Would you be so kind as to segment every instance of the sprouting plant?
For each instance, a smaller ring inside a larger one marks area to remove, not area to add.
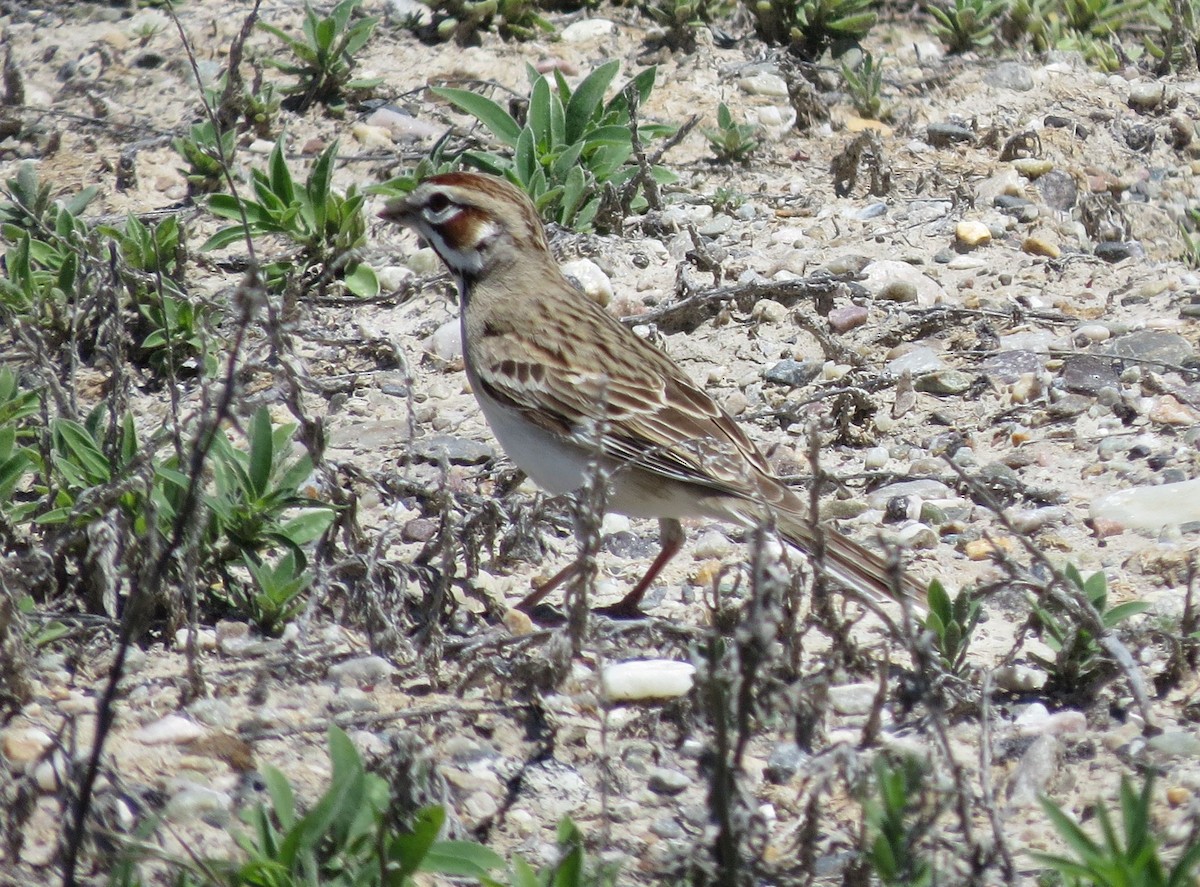
[[[944,6],[934,3],[925,8],[935,18],[934,33],[946,46],[951,53],[959,53],[988,46],[993,42],[995,26],[999,18],[1006,11],[1009,0],[953,0],[953,6]]]
[[[209,193],[218,190],[223,184],[226,164],[232,164],[235,153],[237,132],[233,129],[225,130],[218,135],[212,121],[206,120],[191,127],[187,136],[177,137],[172,142],[172,146],[188,166],[183,171],[187,178],[189,195]]]
[[[343,196],[333,189],[332,182],[337,143],[332,144],[317,157],[304,184],[294,180],[285,160],[281,136],[269,157],[267,170],[252,170],[254,198],[240,198],[227,194],[213,194],[208,201],[208,207],[216,216],[235,222],[214,234],[201,248],[206,250],[223,248],[248,236],[282,235],[300,247],[300,271],[320,267],[322,285],[328,279],[341,279],[347,289],[356,295],[367,297],[378,294],[379,282],[372,268],[357,259],[357,251],[366,243],[366,224],[363,214],[364,195],[351,185]],[[278,281],[297,267],[290,259],[272,263],[267,270],[268,278]],[[242,224],[244,210],[248,224]]]
[[[731,214],[746,203],[746,195],[732,188],[720,185],[714,192],[711,199],[711,205],[714,213],[722,213]]]
[[[493,26],[502,38],[523,40],[532,38],[539,33],[551,33],[554,27],[539,14],[538,4],[532,0],[423,0],[432,9],[432,32],[440,40],[454,40],[462,45],[477,43],[479,33]]]
[[[875,23],[877,17],[871,0],[752,0],[750,8],[754,16],[756,35],[767,43],[787,46],[804,59],[815,60],[834,43],[856,41],[865,37]]]
[[[755,136],[759,128],[757,124],[740,124],[735,122],[726,104],[722,102],[718,105],[717,116],[717,129],[704,129],[704,133],[718,161],[723,163],[734,162],[745,163],[761,143]]]
[[[79,217],[98,193],[98,186],[89,186],[64,201],[54,200],[52,184],[39,181],[36,162],[24,161],[18,167],[15,177],[6,180],[5,200],[0,200],[0,232],[6,240],[17,241],[22,231],[29,232],[41,238],[52,232],[61,234],[60,225]]]
[[[332,773],[328,789],[305,811],[286,775],[268,763],[261,769],[267,800],[245,814],[242,823],[229,828],[240,851],[237,858],[203,859],[196,857],[162,859],[172,871],[172,883],[198,887],[249,887],[319,885],[334,887],[409,887],[430,882],[428,874],[489,887],[616,887],[618,873],[610,866],[593,866],[585,856],[583,835],[571,820],[563,819],[557,831],[557,858],[538,870],[516,855],[508,866],[499,854],[474,841],[441,839],[447,812],[440,806],[404,810],[386,778],[368,771],[348,735],[333,725],[327,732]],[[138,863],[152,857],[145,844],[130,844],[109,882],[117,887],[142,887]]]
[[[0,368],[0,510],[12,523],[21,523],[36,507],[36,503],[18,504],[13,498],[25,477],[39,462],[37,451],[29,445],[33,432],[26,427],[25,420],[37,413],[40,401],[39,392],[22,389],[15,374],[10,368]]]
[[[150,274],[174,275],[178,269],[179,249],[181,242],[181,231],[177,217],[169,216],[156,224],[147,225],[133,215],[129,215],[122,227],[102,225],[97,228],[100,233],[116,242],[121,256],[132,269]]]
[[[934,636],[934,646],[945,668],[952,674],[960,675],[964,667],[972,632],[979,622],[981,614],[981,602],[967,589],[962,590],[952,600],[939,580],[934,579],[930,584],[927,591],[928,611],[924,625]]]
[[[882,66],[876,63],[872,53],[863,53],[861,64],[856,69],[844,62],[841,67],[842,76],[852,103],[857,113],[865,119],[882,119],[883,105],[881,96],[882,86]]]
[[[1095,816],[1100,828],[1100,840],[1091,837],[1060,807],[1044,796],[1040,801],[1055,830],[1067,845],[1073,856],[1034,853],[1033,857],[1057,873],[1068,887],[1188,887],[1195,884],[1195,874],[1200,862],[1200,842],[1194,833],[1172,866],[1163,860],[1153,824],[1151,806],[1153,795],[1154,777],[1152,771],[1147,774],[1140,792],[1136,790],[1127,776],[1122,777],[1120,788],[1121,830],[1119,834],[1107,807],[1101,803],[1095,806]]]
[[[364,16],[351,23],[362,0],[341,0],[326,17],[322,18],[306,3],[302,38],[292,37],[274,25],[259,23],[262,29],[282,40],[293,55],[293,60],[270,58],[265,62],[289,75],[297,77],[297,82],[283,90],[289,97],[284,105],[290,110],[302,112],[315,103],[322,103],[337,111],[347,93],[370,90],[382,83],[382,78],[355,79],[352,75],[357,63],[354,57],[371,38],[378,19]]]
[[[599,208],[602,187],[610,184],[618,190],[639,171],[629,163],[633,153],[629,93],[643,104],[653,88],[656,72],[653,67],[640,72],[606,103],[603,98],[620,65],[615,59],[594,70],[572,91],[558,70],[554,73],[556,89],[531,66],[528,70],[532,82],[526,119],[523,125],[491,99],[463,89],[437,88],[432,91],[480,121],[513,155],[475,151],[464,152],[460,159],[479,169],[506,177],[526,190],[545,219],[582,231],[590,227]],[[671,127],[640,124],[640,137],[646,141],[673,132]],[[659,183],[674,181],[674,175],[660,166],[652,171]],[[634,199],[631,209],[638,211],[644,204],[644,199]]]
[[[1030,619],[1032,625],[1055,655],[1052,660],[1032,654],[1031,659],[1048,671],[1050,677],[1046,690],[1087,695],[1113,673],[1113,667],[1093,633],[1077,623],[1054,604],[1033,601]],[[1081,593],[1095,610],[1106,630],[1114,628],[1129,617],[1146,611],[1149,606],[1146,602],[1133,601],[1109,607],[1104,572],[1097,572],[1085,580],[1072,564],[1063,571],[1067,581]]]
[[[305,453],[290,461],[291,440],[298,426],[291,424],[274,427],[266,407],[260,407],[253,416],[247,434],[248,450],[238,449],[224,432],[217,434],[212,448],[214,485],[205,502],[213,516],[208,535],[225,546],[224,559],[247,562],[260,560],[260,553],[276,548],[291,552],[301,567],[306,563],[302,547],[320,536],[335,518],[332,508],[303,494],[301,487],[313,471],[311,458]]]
[[[695,37],[696,29],[714,21],[731,10],[731,4],[722,0],[647,0],[643,4],[643,9],[652,19],[666,30],[665,42],[669,45],[687,51],[694,50],[696,42]]]
[[[58,620],[45,618],[38,614],[36,602],[31,595],[24,595],[17,602],[17,608],[32,624],[28,631],[26,638],[29,644],[35,648],[44,647],[69,634],[70,630],[65,624]]]
[[[868,794],[863,801],[867,845],[866,855],[871,867],[882,884],[897,887],[927,887],[935,882],[935,869],[921,846],[936,819],[937,809],[930,809],[924,766],[916,757],[906,756],[894,762],[881,753],[874,761],[874,794]]]

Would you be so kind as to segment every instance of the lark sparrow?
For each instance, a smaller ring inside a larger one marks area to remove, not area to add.
[[[458,279],[466,374],[488,424],[511,459],[548,493],[561,494],[580,489],[586,479],[598,429],[609,479],[607,508],[624,515],[659,519],[661,551],[639,583],[609,613],[634,616],[648,586],[684,543],[681,517],[707,517],[753,527],[768,519],[787,542],[810,554],[819,535],[808,518],[808,504],[772,474],[766,459],[738,425],[665,354],[648,344],[580,292],[563,276],[550,251],[538,213],[524,193],[501,178],[457,171],[431,177],[381,211],[382,218],[416,230]],[[892,595],[892,575],[880,557],[832,529],[823,529],[826,572],[852,589],[876,599]],[[529,610],[575,571],[570,566],[523,600],[520,607]]]

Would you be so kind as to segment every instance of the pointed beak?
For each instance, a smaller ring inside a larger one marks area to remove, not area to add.
[[[410,225],[413,218],[413,210],[407,197],[399,197],[388,201],[378,215],[383,219],[401,225]]]

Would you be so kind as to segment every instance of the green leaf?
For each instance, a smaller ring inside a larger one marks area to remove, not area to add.
[[[499,141],[510,148],[515,146],[521,133],[521,128],[513,118],[502,108],[490,99],[465,90],[447,87],[434,87],[431,91],[477,119],[492,132]]]
[[[595,69],[580,83],[568,100],[565,110],[565,120],[566,142],[572,143],[582,138],[588,126],[596,116],[608,88],[619,69],[619,61],[614,59]]]
[[[348,291],[360,298],[366,299],[373,298],[380,293],[380,282],[372,267],[363,262],[359,262],[352,271],[345,275],[343,281]]]
[[[1141,601],[1131,601],[1113,607],[1102,613],[1102,622],[1106,628],[1111,628],[1130,617],[1145,612],[1150,609],[1150,603]]]
[[[460,877],[479,878],[487,876],[489,872],[502,870],[505,864],[504,859],[493,851],[477,843],[466,841],[439,841],[431,847],[421,867],[422,871]]]
[[[250,447],[249,472],[250,490],[255,497],[261,497],[268,489],[274,454],[270,414],[265,406],[261,406],[254,415],[249,437]]]

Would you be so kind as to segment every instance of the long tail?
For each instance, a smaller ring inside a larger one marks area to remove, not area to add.
[[[867,603],[876,603],[905,601],[911,608],[914,615],[920,617],[924,615],[924,589],[895,565],[889,564],[883,557],[848,537],[828,527],[814,528],[811,522],[794,512],[778,510],[776,514],[776,528],[786,541],[813,559],[815,569],[823,567],[827,574],[851,590],[866,598]],[[818,564],[816,554],[823,544],[822,563]]]

